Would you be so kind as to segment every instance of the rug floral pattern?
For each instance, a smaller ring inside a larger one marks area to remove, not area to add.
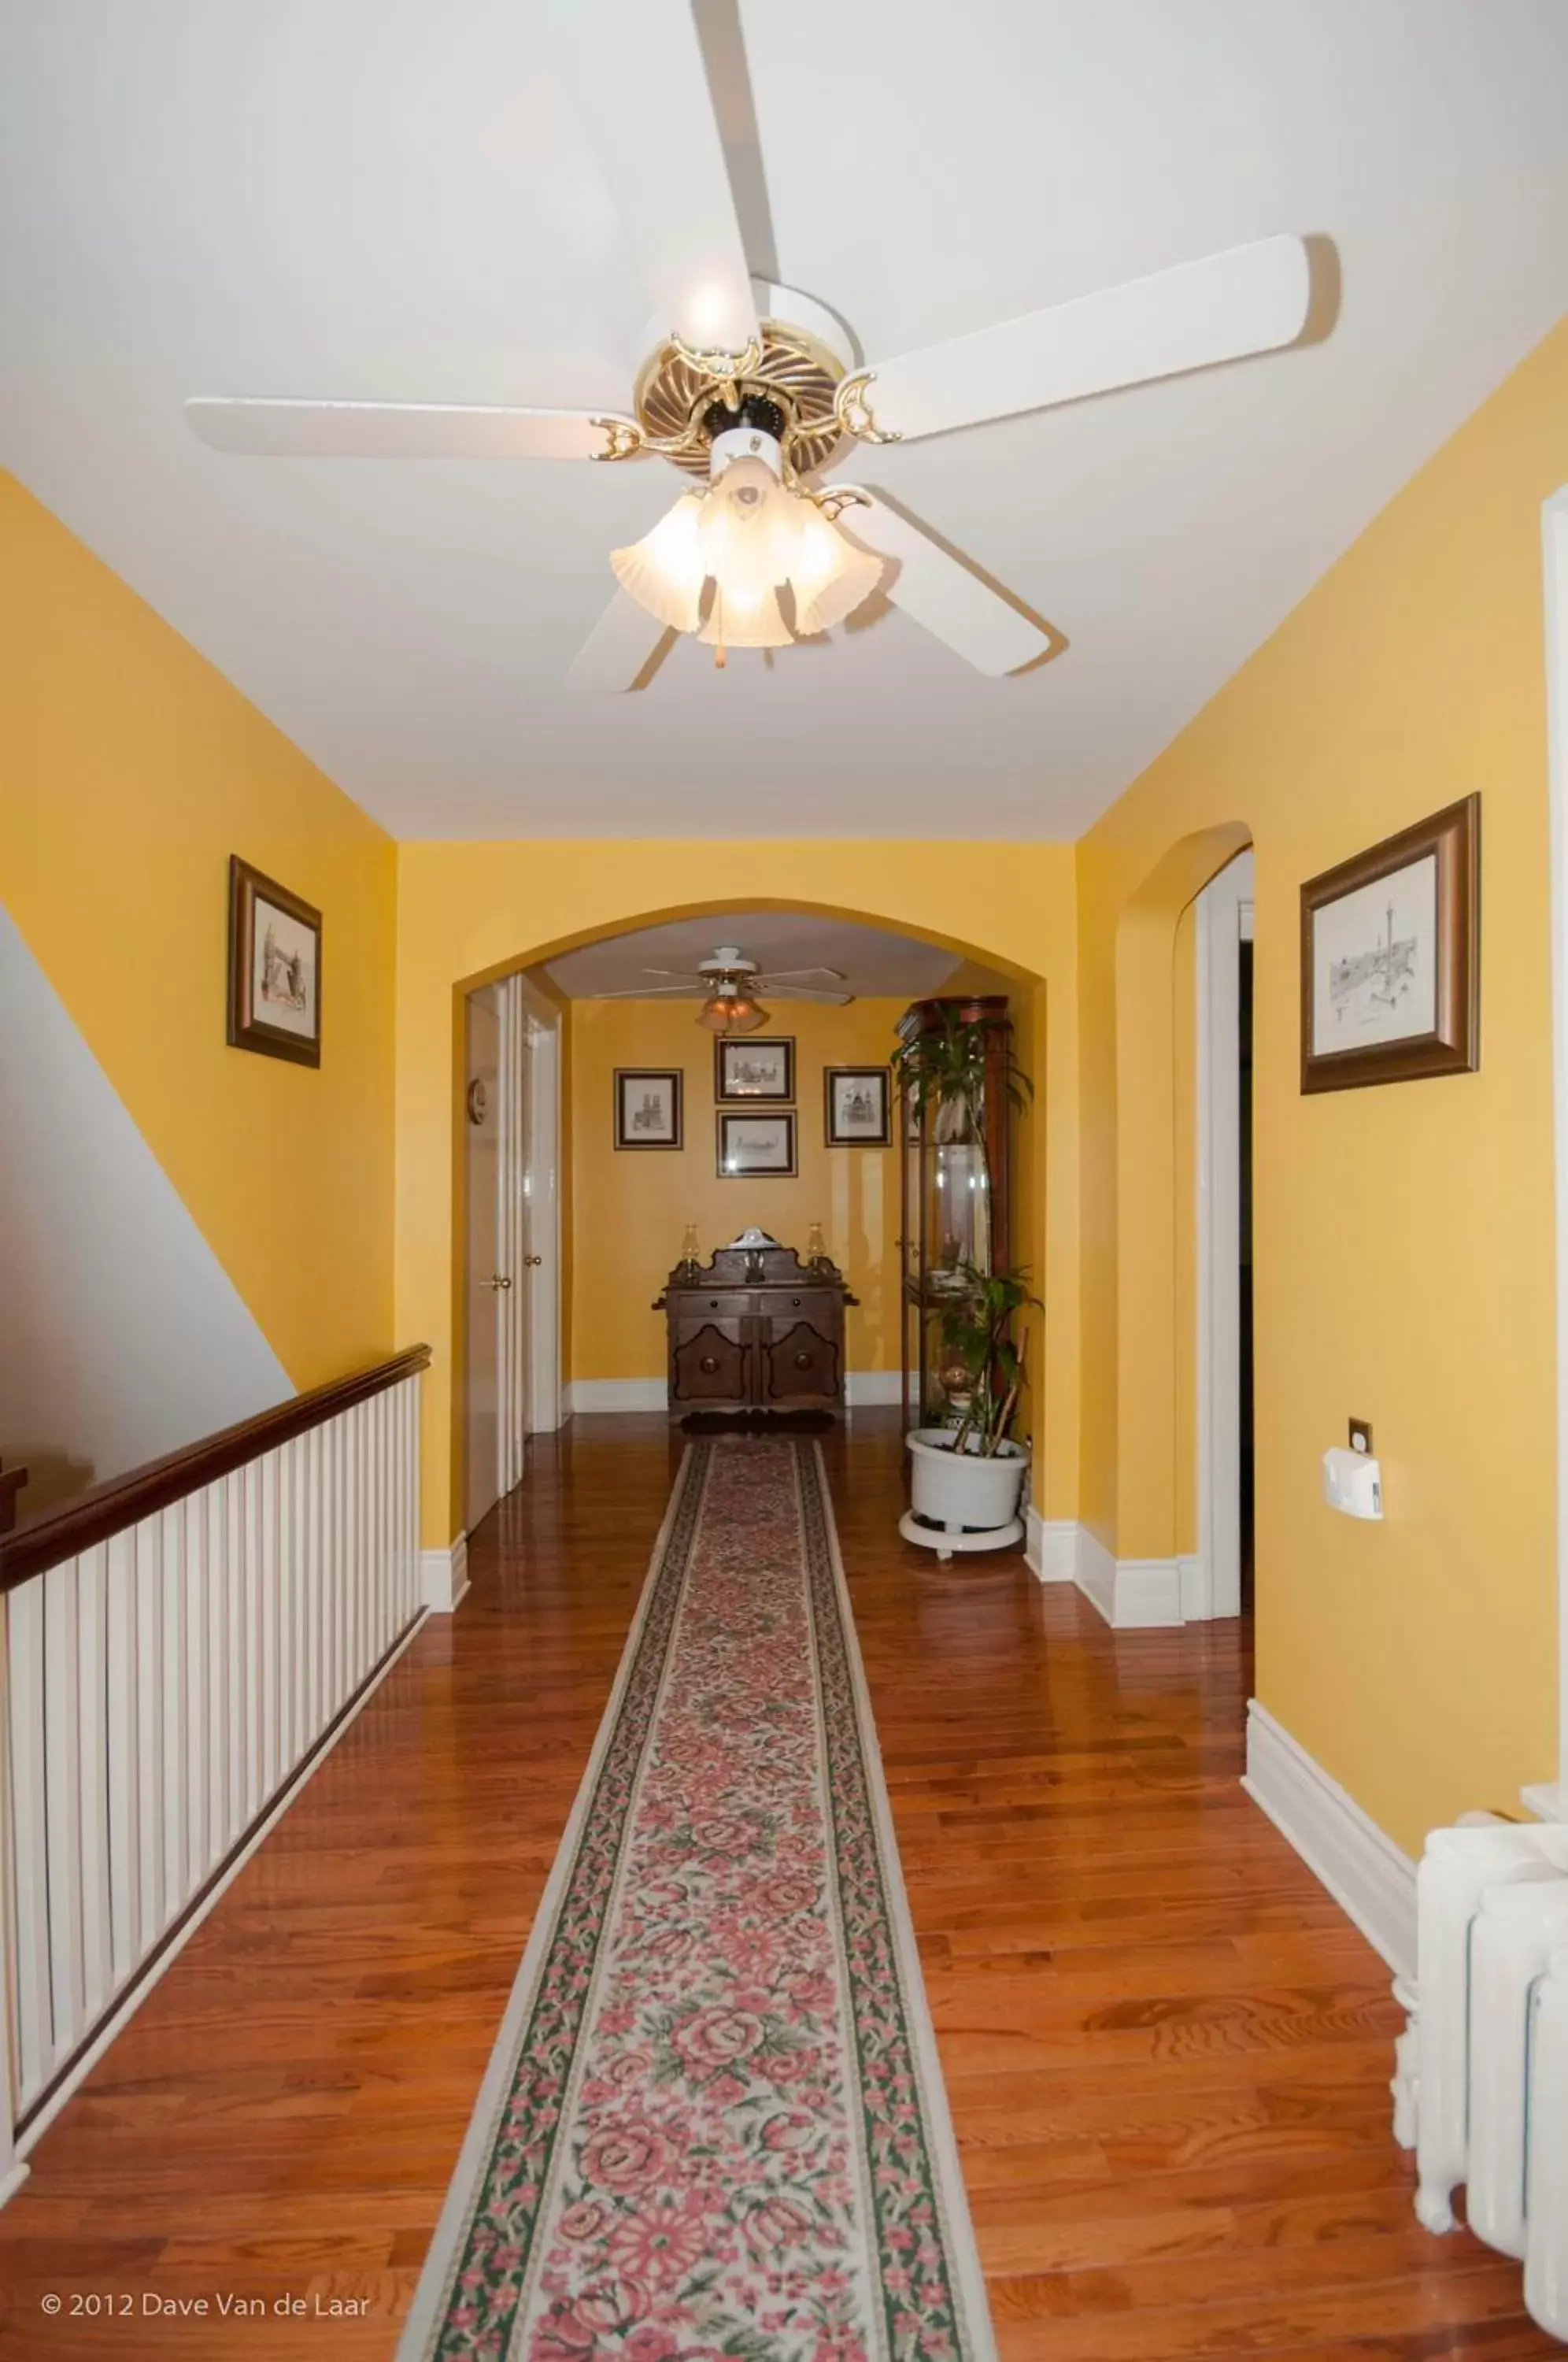
[[[590,1802],[433,2331],[419,2350],[447,2362],[583,2362],[599,2356],[648,2362],[964,2362],[991,2351],[985,2325],[966,2324],[951,2260],[954,2235],[936,2169],[867,1771],[867,1730],[857,1705],[819,1456],[798,1441],[727,1440],[691,1447]]]

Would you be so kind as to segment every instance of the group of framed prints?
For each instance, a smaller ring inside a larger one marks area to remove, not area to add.
[[[794,1043],[792,1037],[731,1037],[714,1043],[716,1167],[720,1178],[790,1177],[799,1173]],[[679,1150],[684,1146],[682,1068],[614,1070],[614,1148]],[[830,1147],[878,1147],[890,1143],[891,1083],[888,1066],[827,1066],[823,1073],[825,1144]]]

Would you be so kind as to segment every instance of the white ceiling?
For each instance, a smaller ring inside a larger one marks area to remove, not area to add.
[[[915,998],[939,991],[961,964],[956,955],[937,945],[823,914],[756,912],[679,921],[630,933],[583,947],[547,964],[547,974],[569,999],[651,989],[667,980],[646,976],[647,966],[687,972],[720,946],[737,946],[766,973],[822,966],[839,970],[845,979],[842,988],[816,977],[803,980],[863,998],[878,996]]]
[[[742,2],[775,253],[751,259],[836,308],[872,359],[1281,228],[1331,237],[1344,272],[1340,323],[1320,345],[908,447],[859,452],[848,471],[894,492],[1066,635],[1066,653],[1023,678],[986,681],[900,613],[714,674],[708,650],[682,642],[647,690],[591,701],[561,679],[612,589],[605,551],[647,529],[678,488],[663,465],[235,461],[196,444],[180,413],[193,392],[627,406],[649,302],[523,0],[5,0],[0,8],[0,458],[391,830],[403,836],[631,833],[1074,835],[1088,823],[1227,678],[1393,491],[1568,306],[1568,6],[1561,0],[1096,0]],[[605,74],[616,72],[616,10],[682,0],[600,0]]]

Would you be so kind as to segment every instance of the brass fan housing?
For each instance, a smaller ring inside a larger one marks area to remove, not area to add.
[[[767,318],[760,325],[761,361],[734,381],[741,393],[767,397],[780,405],[788,422],[786,447],[790,466],[801,474],[825,467],[844,439],[844,430],[834,413],[835,392],[845,372],[843,363],[817,337],[792,325]],[[635,414],[647,435],[661,441],[687,439],[682,448],[663,452],[678,468],[706,480],[709,471],[708,437],[697,429],[719,392],[712,375],[698,369],[675,342],[667,339],[644,363],[635,388]]]

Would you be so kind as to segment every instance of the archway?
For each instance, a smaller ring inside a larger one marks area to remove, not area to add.
[[[1071,1108],[1073,1012],[1071,854],[1067,847],[756,844],[407,847],[400,894],[398,1263],[398,1330],[430,1341],[436,1358],[426,1390],[425,1543],[444,1550],[457,1529],[461,1442],[451,1372],[462,1329],[458,1214],[460,1023],[465,997],[475,986],[614,935],[675,920],[742,911],[791,911],[835,917],[934,944],[1010,978],[1038,1089],[1029,1125],[1032,1201],[1020,1207],[1021,1259],[1045,1276],[1054,1315],[1035,1360],[1045,1436],[1037,1485],[1055,1495],[1053,1515],[1077,1511],[1077,1296],[1071,1229],[1047,1239],[1044,1209],[1053,1205],[1069,1223],[1076,1197]],[[985,911],[984,926],[954,924],[955,916]],[[823,892],[823,866],[833,866],[842,891]],[[1049,1121],[1053,1108],[1063,1115],[1059,1139]],[[757,869],[767,869],[768,891],[757,891]],[[705,890],[689,890],[699,868]]]

